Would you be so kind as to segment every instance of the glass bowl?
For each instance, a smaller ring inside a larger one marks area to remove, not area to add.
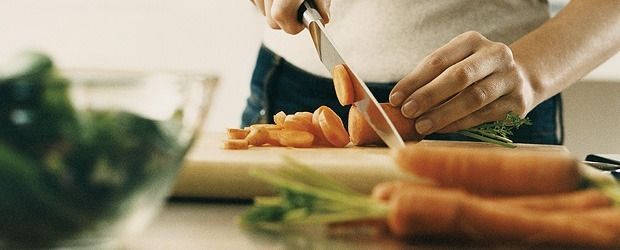
[[[162,206],[173,185],[185,155],[201,128],[216,82],[215,78],[196,75],[147,72],[84,70],[59,71],[49,67],[49,72],[30,72],[29,75],[3,79],[0,73],[0,248],[117,248],[126,239],[141,230]]]

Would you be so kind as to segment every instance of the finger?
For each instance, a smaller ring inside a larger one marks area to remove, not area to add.
[[[484,107],[507,93],[511,88],[510,84],[503,80],[502,74],[494,74],[469,86],[448,101],[437,108],[432,110],[421,116],[416,121],[416,130],[422,134],[430,134],[445,127],[450,124]]]
[[[416,90],[423,86],[438,76],[449,67],[473,54],[482,42],[489,41],[477,32],[466,32],[456,37],[444,45],[427,56],[418,64],[414,70],[397,83],[391,92],[389,100],[393,106],[400,106],[404,100]]]
[[[437,132],[441,133],[445,133],[458,131],[468,129],[473,127],[484,123],[496,121],[504,119],[507,113],[511,111],[513,106],[510,101],[501,98],[486,106],[454,122],[437,131]]]
[[[271,11],[273,2],[273,0],[264,0],[264,8],[267,24],[273,29],[281,29],[281,28],[275,21],[272,17],[271,15]]]
[[[253,0],[253,2],[254,4],[262,15],[265,16],[266,12],[265,14],[265,5],[264,0]]]
[[[319,12],[323,20],[322,21],[323,24],[325,24],[329,23],[330,19],[330,12],[331,0],[325,0],[321,1],[315,1],[316,5],[317,5],[317,9]]]
[[[288,1],[273,1],[270,13],[273,20],[277,23],[280,28],[286,32],[290,34],[296,34],[302,31],[304,27],[302,23],[298,22],[297,17],[297,11],[302,4],[303,0],[290,0]]]
[[[416,118],[433,108],[437,106],[442,102],[456,95],[470,85],[482,79],[499,70],[499,66],[501,65],[503,58],[498,58],[495,54],[495,49],[491,47],[485,47],[447,69],[437,77],[411,94],[404,103],[401,109],[404,116],[410,118]]]

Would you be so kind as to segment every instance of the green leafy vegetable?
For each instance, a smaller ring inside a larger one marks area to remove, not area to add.
[[[249,210],[242,216],[240,221],[242,225],[266,227],[307,224],[324,224],[362,219],[385,218],[388,212],[388,206],[372,199],[366,195],[355,191],[337,182],[331,178],[315,171],[306,166],[298,163],[289,158],[284,158],[287,164],[273,173],[258,169],[252,170],[251,175],[273,185],[279,189],[279,197],[256,197],[254,207]]]
[[[482,141],[506,147],[510,147],[512,148],[516,147],[513,142],[507,137],[513,135],[512,130],[518,128],[523,125],[530,125],[532,124],[529,118],[521,118],[517,115],[511,112],[509,112],[503,120],[482,124],[472,128],[465,130],[458,131],[459,134]]]

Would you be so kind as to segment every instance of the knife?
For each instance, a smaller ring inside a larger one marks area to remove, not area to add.
[[[365,83],[346,63],[343,59],[325,30],[320,14],[316,9],[312,1],[307,0],[303,2],[298,11],[298,21],[302,22],[309,31],[318,54],[321,61],[330,73],[333,74],[333,70],[335,66],[341,64],[345,66],[352,80],[354,86],[356,99],[354,103],[364,118],[387,146],[391,148],[399,148],[404,147],[404,141],[397,131],[394,125],[380,106],[378,102]]]

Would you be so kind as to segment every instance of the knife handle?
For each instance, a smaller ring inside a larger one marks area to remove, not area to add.
[[[313,0],[305,0],[299,8],[297,12],[297,18],[299,22],[304,24],[307,27],[309,27],[310,23],[315,22],[319,22],[322,20],[321,16],[316,7],[316,5]]]

